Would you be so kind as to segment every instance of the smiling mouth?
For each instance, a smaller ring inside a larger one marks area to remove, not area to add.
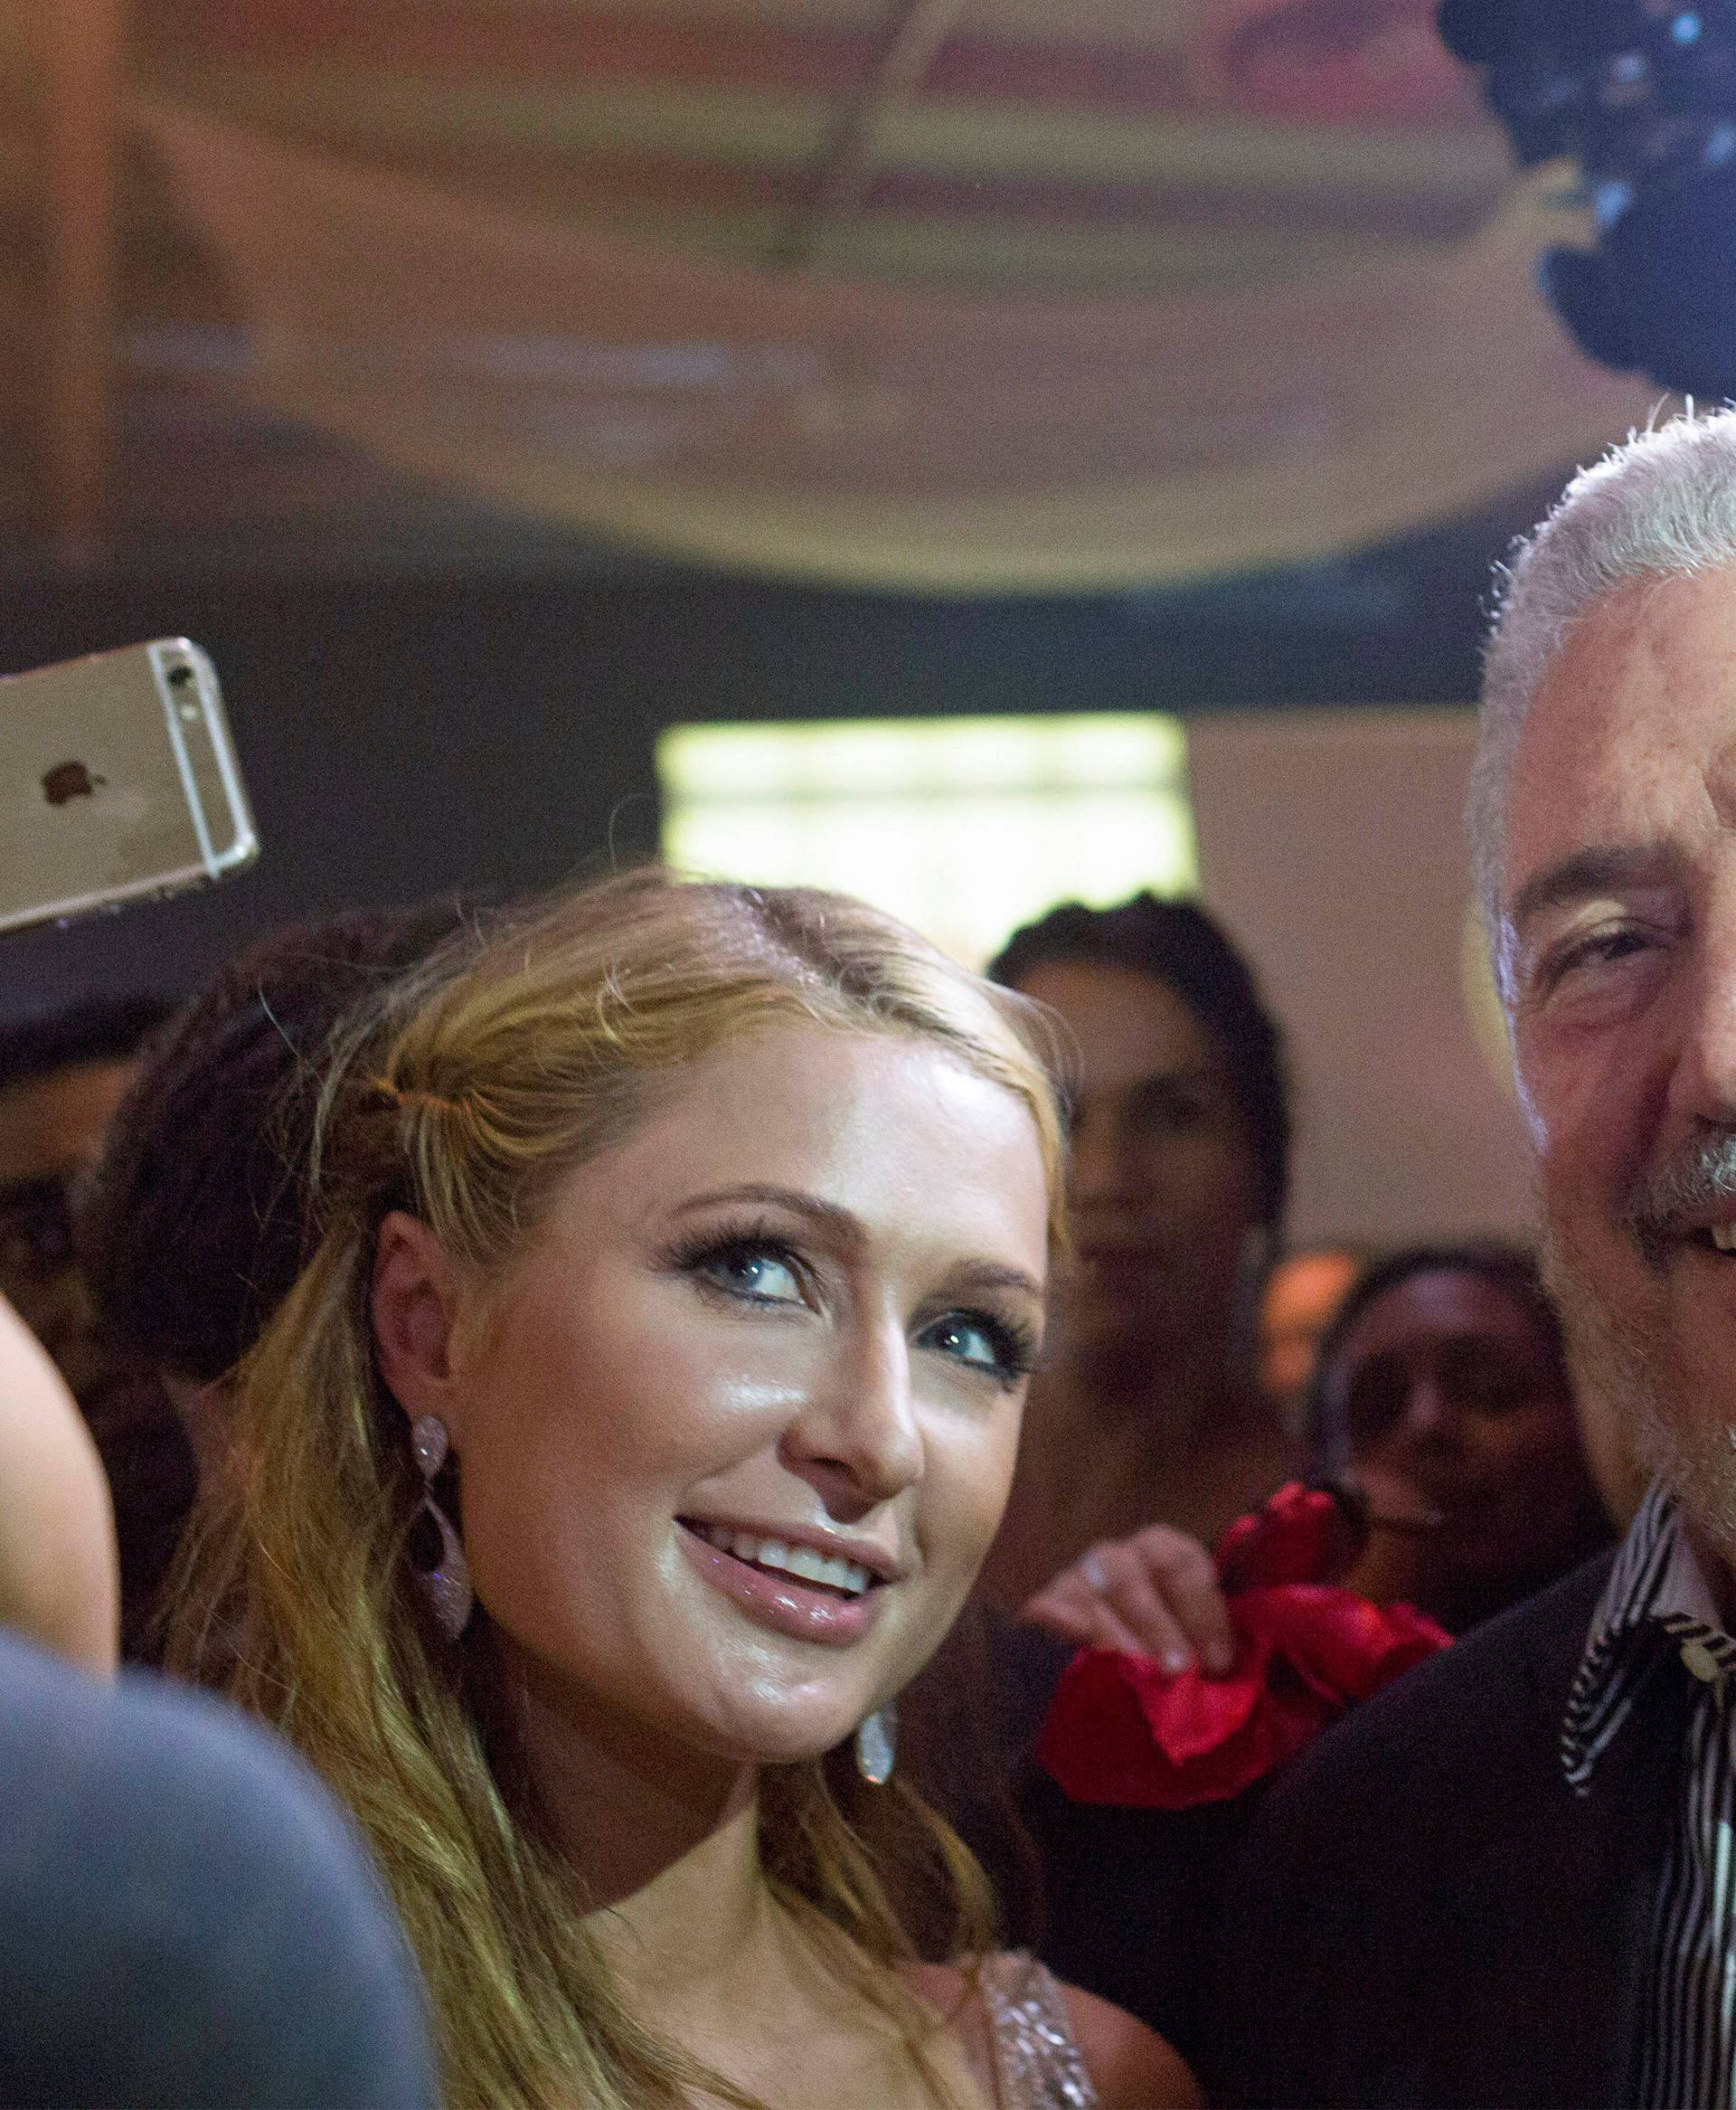
[[[816,1550],[723,1526],[681,1519],[682,1527],[720,1552],[761,1573],[787,1577],[810,1587],[833,1594],[844,1602],[863,1597],[879,1581],[866,1567],[838,1556],[822,1555]]]

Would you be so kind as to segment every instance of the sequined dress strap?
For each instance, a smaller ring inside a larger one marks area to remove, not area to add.
[[[1095,2110],[1099,2100],[1075,2044],[1059,1985],[1044,1965],[1021,1951],[994,1956],[983,1968],[980,1982],[990,2027],[999,2110]]]

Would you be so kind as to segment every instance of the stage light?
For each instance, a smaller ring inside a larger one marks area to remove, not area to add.
[[[1438,22],[1449,50],[1484,72],[1485,95],[1524,166],[1570,157],[1578,164],[1596,235],[1591,248],[1552,250],[1541,261],[1543,291],[1583,351],[1606,366],[1642,370],[1666,388],[1713,398],[1736,393],[1736,0],[1443,0]]]
[[[1065,897],[1104,905],[1145,886],[1167,895],[1196,891],[1198,872],[1183,724],[1164,714],[1103,714],[682,725],[658,740],[663,856],[676,867],[767,883],[818,885],[861,895],[899,914],[968,963],[980,967],[1014,927]]]

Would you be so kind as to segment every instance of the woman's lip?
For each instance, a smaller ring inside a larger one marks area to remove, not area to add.
[[[878,1617],[883,1588],[873,1586],[860,1596],[846,1599],[831,1591],[752,1566],[707,1542],[685,1525],[677,1527],[682,1551],[701,1575],[747,1615],[771,1631],[791,1638],[832,1646],[845,1646],[863,1637]]]
[[[1373,1486],[1363,1483],[1361,1491],[1368,1528],[1373,1531],[1384,1531],[1402,1536],[1427,1537],[1442,1529],[1448,1521],[1448,1511],[1440,1500],[1413,1487]]]
[[[906,1568],[897,1556],[865,1538],[787,1523],[766,1522],[757,1519],[684,1515],[675,1519],[689,1529],[708,1527],[809,1549],[827,1557],[841,1558],[865,1568],[881,1582],[902,1581]]]
[[[1385,1532],[1402,1537],[1429,1537],[1441,1530],[1448,1519],[1439,1509],[1373,1504],[1366,1512],[1368,1528],[1373,1532]]]

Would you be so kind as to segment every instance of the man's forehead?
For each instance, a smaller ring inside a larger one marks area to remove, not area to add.
[[[1541,869],[1593,846],[1625,847],[1675,840],[1729,800],[1729,818],[1736,818],[1736,573],[1725,572],[1704,578],[1645,582],[1611,595],[1586,613],[1551,663],[1521,729],[1509,781],[1504,896],[1508,903]]]

